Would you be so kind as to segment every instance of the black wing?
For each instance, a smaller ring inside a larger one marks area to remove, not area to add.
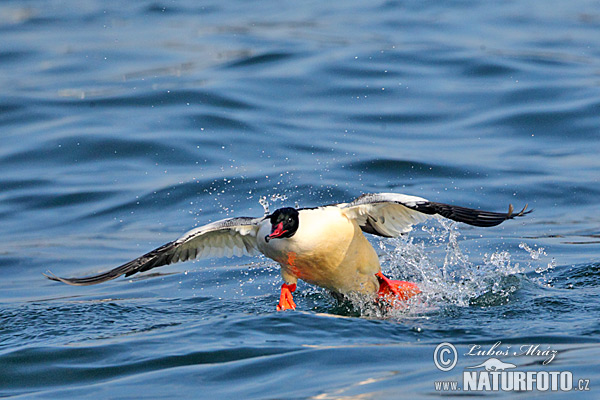
[[[508,212],[504,213],[485,211],[458,206],[441,203],[431,202],[422,204],[417,204],[413,207],[408,207],[420,212],[431,215],[438,214],[446,218],[456,221],[479,227],[490,227],[498,225],[507,220],[526,215],[534,210],[527,210],[527,203],[520,212],[515,213],[512,204],[509,204]]]
[[[122,275],[128,276],[162,266],[199,257],[212,257],[252,255],[257,251],[256,236],[258,229],[258,224],[265,218],[257,218],[241,217],[222,220],[191,230],[178,239],[168,243],[116,268],[101,274],[79,278],[63,278],[52,275],[43,274],[51,280],[58,281],[72,285],[93,285],[117,278]]]
[[[425,221],[428,216],[437,214],[455,221],[466,223],[470,225],[482,227],[489,227],[497,225],[504,221],[525,215],[532,211],[526,211],[527,205],[519,212],[515,214],[511,204],[507,213],[489,212],[441,203],[431,202],[421,197],[390,193],[381,193],[377,194],[364,194],[350,203],[336,205],[345,210],[346,215],[357,220],[358,224],[364,232],[386,237],[394,237],[410,231],[413,225]]]

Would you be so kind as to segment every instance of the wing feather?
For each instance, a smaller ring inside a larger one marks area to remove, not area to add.
[[[264,218],[239,217],[221,220],[192,230],[186,233],[177,240],[170,242],[112,270],[96,275],[80,278],[61,278],[52,274],[46,275],[49,279],[66,283],[72,285],[91,285],[114,279],[122,275],[128,276],[162,266],[181,261],[185,261],[199,257],[212,257],[253,255],[257,252],[256,237],[260,223]]]
[[[528,214],[532,210],[526,211],[527,205],[518,213],[513,213],[513,208],[511,204],[507,213],[490,212],[441,203],[432,202],[420,197],[390,193],[380,193],[378,194],[366,194],[361,196],[349,203],[339,204],[338,207],[342,208],[349,217],[356,219],[359,225],[364,232],[386,237],[394,237],[411,231],[413,225],[423,222],[430,216],[437,214],[452,220],[480,227],[488,227],[495,226],[507,220]]]

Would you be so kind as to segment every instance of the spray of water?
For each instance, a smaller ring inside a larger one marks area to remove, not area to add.
[[[536,249],[532,248],[526,243],[523,242],[519,244],[519,248],[522,249],[528,253],[532,262],[537,262],[539,265],[535,267],[528,263],[529,269],[533,269],[533,270],[538,276],[534,278],[537,283],[543,286],[552,286],[553,279],[550,275],[556,266],[556,261],[553,257],[548,263],[541,262],[543,258],[547,256],[545,249],[546,248],[540,247]]]
[[[363,298],[351,298],[352,308],[359,311],[362,316],[378,318],[404,318],[408,316],[422,315],[449,306],[467,307],[472,306],[491,306],[505,304],[510,301],[512,295],[520,288],[525,270],[530,264],[523,267],[517,262],[513,261],[510,252],[503,250],[484,254],[483,259],[477,262],[471,261],[467,252],[460,247],[461,234],[456,223],[440,218],[421,229],[426,235],[410,236],[379,240],[380,259],[383,271],[395,279],[409,280],[417,283],[422,293],[402,304],[396,304],[392,307],[383,307]],[[546,255],[543,248],[533,250],[523,243],[519,246],[528,252],[532,260],[539,260],[541,256]],[[544,270],[552,269],[554,260]]]
[[[263,207],[265,216],[266,215],[268,215],[270,211],[270,203],[278,202],[283,202],[289,198],[286,195],[274,194],[268,197],[266,196],[261,196],[259,199],[259,204]]]

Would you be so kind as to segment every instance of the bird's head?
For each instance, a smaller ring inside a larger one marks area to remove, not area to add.
[[[272,214],[269,217],[272,226],[271,233],[265,236],[265,241],[268,242],[272,239],[279,238],[288,238],[293,236],[296,232],[299,226],[299,212],[294,208],[288,207],[278,209]]]

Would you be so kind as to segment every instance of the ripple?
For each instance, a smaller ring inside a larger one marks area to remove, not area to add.
[[[576,139],[588,139],[596,137],[596,131],[588,124],[583,123],[587,117],[600,111],[600,103],[595,99],[565,103],[558,105],[546,104],[539,106],[507,107],[473,116],[466,121],[469,125],[477,127],[488,126],[503,126],[511,128],[507,132],[519,136],[526,132],[533,136]],[[509,96],[524,97],[529,99],[546,97],[549,95],[548,91],[540,88],[525,89],[521,94],[513,93]],[[581,121],[575,124],[570,121]],[[512,105],[515,101],[507,101]]]
[[[349,169],[359,172],[366,172],[376,174],[382,174],[386,175],[393,174],[409,174],[413,176],[451,177],[456,177],[469,178],[471,173],[467,170],[455,167],[438,165],[406,160],[382,159],[372,159],[353,163],[348,166]]]
[[[293,53],[279,52],[270,52],[268,53],[248,56],[240,60],[237,60],[228,64],[228,68],[252,67],[259,66],[263,66],[266,64],[276,64],[281,63],[290,59],[297,55]]]
[[[553,285],[560,288],[572,289],[579,288],[592,288],[600,286],[600,263],[593,263],[561,268],[552,278]]]
[[[471,60],[471,62],[466,65],[463,72],[466,76],[475,77],[486,78],[504,76],[510,76],[517,73],[519,70],[511,66],[495,63],[489,62],[485,60]]]
[[[197,157],[184,146],[176,144],[172,145],[152,139],[133,139],[110,137],[106,137],[101,134],[94,137],[68,137],[60,139],[53,139],[44,143],[37,143],[35,148],[31,148],[21,151],[14,151],[13,153],[0,158],[0,164],[11,165],[38,163],[38,162],[63,164],[75,162],[82,163],[114,160],[120,154],[126,155],[128,160],[143,159],[151,159],[168,160],[174,164],[181,163],[188,164],[192,161],[196,161]]]
[[[240,130],[248,132],[253,132],[258,131],[253,126],[239,118],[232,115],[230,116],[223,114],[219,115],[212,113],[200,113],[186,116],[185,119],[188,121],[186,125],[196,128],[202,127],[203,129],[209,127],[215,129],[232,130],[230,129]]]
[[[372,63],[364,62],[357,66],[356,65],[342,64],[334,64],[328,67],[325,72],[333,77],[338,78],[342,77],[347,78],[360,78],[361,81],[369,81],[373,79],[383,78],[388,79],[401,76],[401,74],[395,71],[389,71],[383,68],[375,68]]]
[[[74,348],[35,347],[16,351],[0,355],[0,361],[7,369],[0,377],[0,385],[2,392],[11,394],[33,392],[43,389],[64,387],[74,384],[98,383],[117,378],[121,379],[131,376],[138,376],[153,371],[167,370],[184,366],[212,365],[282,354],[298,350],[269,347],[256,348],[252,347],[238,347],[234,349],[220,349],[192,352],[186,354],[145,358],[135,361],[127,361],[119,355],[128,353],[127,347],[119,343],[100,347],[78,346]],[[96,362],[102,358],[106,362]]]
[[[180,90],[162,90],[142,93],[139,92],[134,95],[124,94],[117,96],[102,96],[102,91],[96,96],[78,95],[79,99],[69,100],[54,100],[46,103],[50,105],[72,106],[79,107],[85,106],[90,107],[138,107],[159,106],[201,104],[205,106],[238,110],[249,110],[255,108],[248,103],[237,100],[222,94],[206,91]]]
[[[403,112],[399,111],[394,113],[376,113],[372,114],[358,113],[350,117],[351,120],[356,122],[375,123],[382,123],[398,125],[418,123],[427,123],[438,122],[446,118],[446,115],[432,112]]]
[[[10,50],[8,51],[0,51],[0,60],[3,64],[18,63],[23,62],[27,58],[32,56],[33,54],[32,52],[16,50]],[[0,109],[1,111],[1,106]]]

